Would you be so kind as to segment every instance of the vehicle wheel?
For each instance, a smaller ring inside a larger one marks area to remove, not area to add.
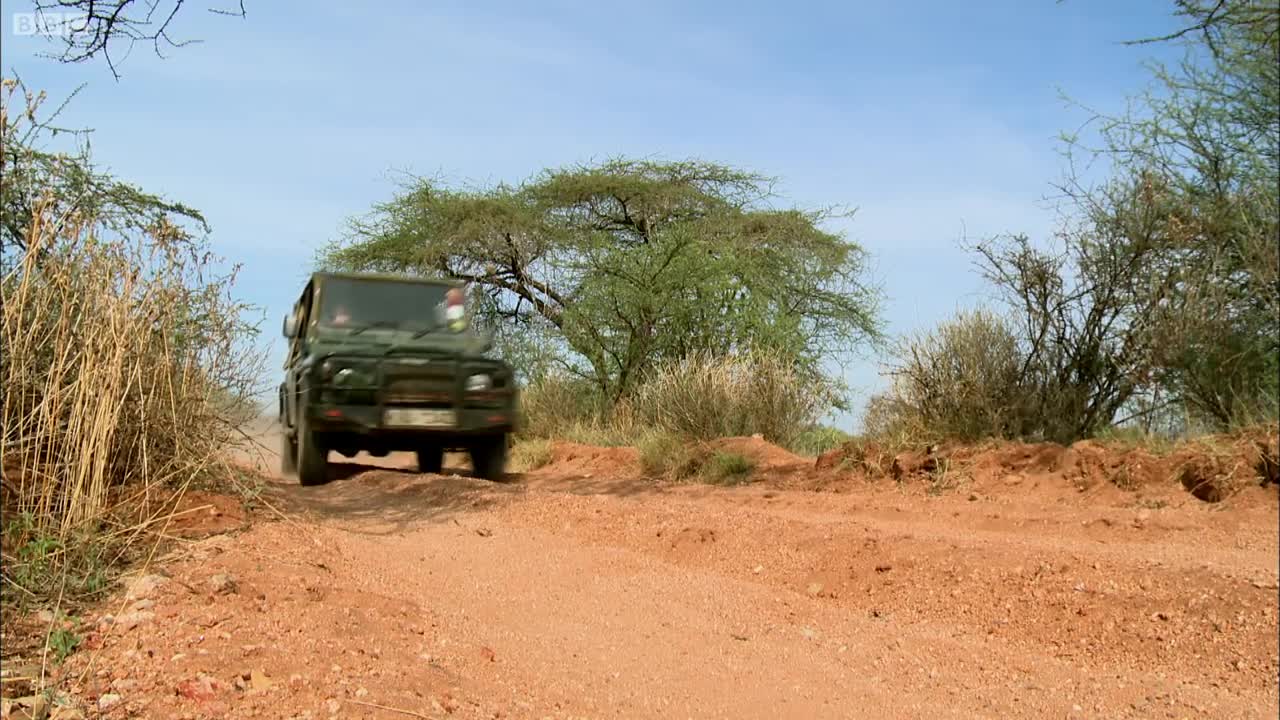
[[[297,471],[297,461],[298,453],[297,444],[294,438],[290,436],[287,432],[282,430],[281,435],[280,462],[281,474],[287,476],[294,475]]]
[[[296,444],[298,449],[297,458],[297,470],[300,484],[304,486],[313,486],[325,484],[328,480],[328,473],[327,450],[320,441],[316,434],[309,429],[307,421],[300,418]]]
[[[437,474],[442,471],[444,451],[442,447],[436,446],[424,446],[416,451],[419,472]]]
[[[499,481],[504,480],[507,454],[507,442],[504,434],[478,440],[469,448],[469,452],[475,475],[486,480]]]

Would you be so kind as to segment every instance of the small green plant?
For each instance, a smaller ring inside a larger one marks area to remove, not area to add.
[[[61,665],[77,648],[83,640],[73,631],[65,627],[57,627],[49,633],[46,644],[48,649],[52,652],[56,662]]]
[[[16,558],[5,565],[4,572],[8,580],[27,592],[26,597],[40,594],[54,578],[53,563],[54,556],[63,548],[60,539],[39,532],[30,513],[21,513],[5,527],[5,545],[17,548]],[[6,593],[11,588],[5,587]]]
[[[23,608],[33,599],[49,599],[60,594],[75,600],[99,593],[107,587],[109,582],[107,556],[108,545],[90,532],[77,533],[66,539],[46,534],[39,530],[30,513],[21,513],[4,526],[4,546],[17,548],[14,554],[3,566],[5,581],[0,597],[6,605],[13,603]]]
[[[659,431],[653,431],[642,436],[637,444],[642,472],[648,477],[660,477],[676,481],[694,480],[715,484],[737,484],[746,481],[755,469],[755,461],[739,453],[720,451],[711,451],[703,444],[686,441],[677,434]]]
[[[747,480],[755,469],[755,461],[739,453],[723,452],[715,452],[701,468],[701,476],[708,482],[715,484],[738,484]]]

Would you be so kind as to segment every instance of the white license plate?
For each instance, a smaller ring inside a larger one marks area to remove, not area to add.
[[[454,427],[457,423],[456,414],[454,410],[432,409],[400,408],[386,409],[384,416],[384,425],[395,427]]]

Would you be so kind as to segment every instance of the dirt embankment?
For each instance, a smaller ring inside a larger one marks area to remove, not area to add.
[[[1262,428],[1230,436],[1213,436],[1187,442],[1156,452],[1149,449],[1087,440],[1064,446],[1053,443],[991,443],[979,446],[931,446],[914,451],[892,453],[873,442],[854,441],[820,456],[814,468],[840,474],[851,474],[874,480],[919,481],[952,485],[962,482],[981,487],[1002,483],[1014,485],[1025,480],[1071,486],[1082,493],[1108,487],[1124,491],[1169,490],[1171,479],[1200,501],[1218,503],[1248,487],[1280,484],[1280,441],[1275,428]]]
[[[634,451],[556,444],[548,466],[492,485],[449,469],[442,475],[418,475],[407,457],[359,458],[336,469],[334,483],[313,489],[268,477],[258,503],[227,533],[232,507],[191,514],[182,539],[116,597],[82,619],[83,647],[53,674],[82,717],[539,718],[546,717],[1257,718],[1277,715],[1277,565],[1280,561],[1280,498],[1226,442],[1156,454],[1098,446],[1004,445],[888,455],[875,447],[851,446],[813,462],[750,438],[720,441],[720,449],[753,457],[754,482],[731,488],[660,483],[642,477]],[[3,686],[9,698],[29,687],[15,680]],[[1198,490],[1208,477],[1219,494]],[[203,496],[192,507],[218,504]]]

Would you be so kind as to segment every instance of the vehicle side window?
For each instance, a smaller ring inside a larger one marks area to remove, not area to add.
[[[297,314],[296,319],[297,323],[299,340],[301,341],[307,335],[310,318],[310,309],[312,293],[308,290],[300,301],[297,307]]]
[[[292,364],[296,359],[299,353],[299,339],[296,329],[293,337],[288,339],[289,347],[288,353],[286,359],[286,367]],[[290,314],[295,322],[295,328],[298,328],[297,319],[299,315],[299,305],[296,301],[290,310]]]
[[[301,354],[308,328],[307,324],[311,318],[309,310],[313,293],[309,285],[294,305],[291,312],[295,321],[295,335],[290,341],[290,346],[287,363],[292,363]]]

